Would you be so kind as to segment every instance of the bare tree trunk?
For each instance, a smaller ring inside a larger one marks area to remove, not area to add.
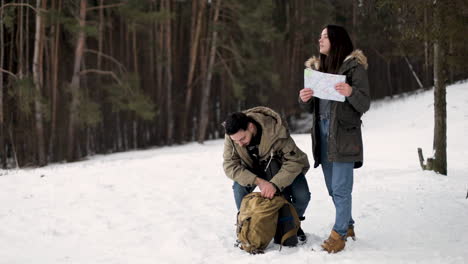
[[[20,79],[22,79],[25,73],[24,68],[25,67],[23,59],[24,58],[23,51],[25,50],[23,44],[24,35],[23,30],[23,16],[24,18],[23,11],[23,7],[21,6],[19,7],[18,24],[18,38],[19,36],[18,46],[19,46],[17,50],[18,52],[18,70],[19,68],[18,75]],[[36,1],[36,7],[37,9],[40,5],[40,1]],[[37,18],[39,15],[37,12],[36,17],[36,24],[37,22]],[[29,24],[28,26],[27,24],[25,28],[28,28]],[[39,32],[36,32],[36,38],[38,33]],[[20,1],[20,4],[22,4],[22,1]],[[36,25],[36,31],[37,29],[37,23]]]
[[[172,100],[172,57],[171,50],[172,52],[171,37],[172,39],[171,30],[171,21],[172,20],[168,19],[165,24],[166,37],[165,41],[166,47],[165,46],[166,52],[166,79],[167,77],[166,84],[166,90],[167,124],[167,144],[172,146],[174,135],[173,136],[174,125],[174,118]],[[170,0],[165,0],[166,4],[166,8],[169,13],[171,12],[171,5]]]
[[[43,21],[41,12],[39,11],[36,14],[36,26],[34,50],[33,61],[33,77],[36,94],[34,99],[35,113],[35,124],[37,136],[37,148],[38,160],[39,166],[44,166],[47,162],[45,152],[44,136],[43,119],[43,107],[41,102],[42,94],[42,88],[43,84],[42,79],[42,53],[43,55],[42,49],[43,47],[42,42],[42,31],[43,27],[42,22]],[[37,0],[36,5],[37,11],[41,6],[41,1]],[[43,7],[46,4],[44,0]]]
[[[441,40],[440,35],[436,37],[434,44],[434,143],[433,147],[434,151],[434,171],[447,176],[447,109],[445,80],[446,80],[444,65],[443,61],[444,59],[444,51],[443,49],[444,45],[441,45]],[[440,27],[440,16],[438,7],[436,7],[435,13],[436,20],[439,20],[435,25]]]
[[[448,76],[449,84],[454,82],[454,76],[453,65],[449,62],[450,63],[446,63],[448,71]],[[454,37],[450,36],[449,41],[449,46],[448,55],[450,55],[445,57],[449,57],[453,56],[454,52],[454,45],[453,38]]]
[[[59,66],[58,68],[59,50],[59,42],[60,28],[60,24],[58,21],[54,26],[53,42],[52,47],[52,96],[51,103],[52,107],[51,112],[51,123],[49,145],[49,160],[55,160],[56,157],[54,149],[55,145],[57,125],[57,101]],[[58,0],[57,7],[58,13],[60,14],[62,6],[62,0]]]
[[[184,111],[184,115],[182,131],[183,135],[181,140],[189,140],[190,136],[191,122],[192,118],[190,109],[191,105],[193,89],[193,82],[197,57],[198,47],[200,40],[200,35],[202,23],[203,15],[206,4],[206,0],[200,0],[195,22],[192,24],[195,28],[195,33],[192,38],[190,43],[191,43],[190,55],[189,60],[189,73],[187,81],[187,90]],[[195,17],[195,7],[192,13],[192,17]],[[196,5],[196,0],[191,4]]]
[[[139,83],[141,83],[140,75],[139,73],[138,60],[137,39],[137,33],[136,24],[134,21],[132,31],[132,39],[133,57],[134,71],[140,81]],[[132,123],[133,129],[131,129],[132,137],[132,147],[133,149],[137,149],[138,145],[137,138],[138,140],[137,134],[137,130],[138,132],[137,125],[136,116],[134,113],[129,115],[132,117]]]
[[[12,154],[15,161],[15,168],[19,168],[19,164],[18,160],[17,153],[15,145],[15,141],[13,137],[12,129],[12,125],[10,125],[9,128],[10,141],[12,146]]]
[[[282,105],[282,109],[283,115],[286,111],[286,116],[291,115],[295,104],[295,97],[290,95],[294,94],[286,91],[293,90],[303,82],[298,82],[297,76],[301,76],[296,65],[300,65],[303,59],[301,55],[302,55],[302,46],[304,37],[301,28],[305,22],[305,18],[303,17],[304,11],[304,0],[298,0],[300,1],[295,1],[295,5],[293,19],[294,27],[293,25],[294,37],[289,41],[292,41],[291,45],[292,45],[291,57],[289,59],[290,78],[288,79],[287,89],[282,89],[282,97],[281,101],[287,99],[287,104],[283,101],[277,102]]]
[[[387,81],[389,89],[389,94],[392,95],[393,95],[393,86],[392,82],[391,67],[391,58],[390,58],[386,61],[386,65]]]
[[[428,8],[426,5],[424,8],[424,32],[425,30],[424,37],[424,64],[425,78],[425,82],[426,86],[430,87],[429,80],[429,53],[428,26],[428,18],[427,12]]]
[[[7,166],[6,161],[6,156],[7,154],[5,146],[5,135],[4,131],[5,131],[4,117],[3,106],[4,108],[3,101],[3,89],[4,91],[3,82],[4,82],[3,77],[3,72],[0,72],[0,159],[1,167],[5,170]],[[3,24],[4,26],[3,19],[3,8],[0,12],[0,68],[3,69],[4,55],[4,31]],[[4,0],[1,0],[0,6],[4,6]]]
[[[218,21],[219,13],[221,2],[221,0],[217,0],[215,9],[215,13],[213,21],[213,33],[211,43],[211,47],[209,57],[209,62],[207,71],[207,75],[204,89],[202,91],[201,105],[200,116],[200,121],[198,139],[198,143],[203,143],[205,139],[208,126],[209,118],[209,106],[211,85],[211,81],[213,73],[213,68],[215,59],[217,43],[217,38],[218,32],[216,27]]]
[[[443,13],[441,1],[434,2],[434,14],[436,33],[434,44],[434,122],[434,141],[433,145],[434,155],[434,165],[433,167],[434,171],[447,176],[447,167],[446,148],[447,144],[446,131],[446,119],[447,115],[446,110],[446,69],[444,61],[445,59],[445,49],[443,33],[444,30],[441,12]]]
[[[156,33],[156,43],[157,49],[155,54],[157,63],[156,68],[156,77],[157,89],[156,93],[157,95],[159,108],[161,109],[161,113],[159,114],[157,130],[157,134],[158,144],[162,144],[166,141],[164,138],[163,133],[166,123],[164,120],[164,113],[163,109],[164,104],[163,89],[163,69],[161,61],[161,54],[163,53],[164,41],[163,26],[156,24],[154,26]]]
[[[156,54],[155,50],[157,46],[154,29],[154,21],[149,30],[149,36],[151,44],[149,50],[149,80],[152,85],[150,91],[151,99],[155,104],[157,109],[159,108],[159,104],[157,94],[158,87],[156,87],[155,64],[155,54]],[[157,138],[157,134],[156,136],[153,129],[157,124],[156,120],[158,119],[156,114],[155,117],[151,123],[147,124],[148,134],[149,134],[148,139],[149,144],[153,145],[157,142],[152,138]],[[156,11],[155,3],[151,3],[151,11],[154,12]]]
[[[133,118],[132,123],[132,133],[133,137],[132,142],[133,140],[133,144],[132,148],[134,149],[137,149],[138,147],[138,129],[138,124],[135,117],[135,114],[132,114]]]
[[[26,47],[25,46],[26,53],[25,57],[26,61],[25,66],[25,71],[27,72],[31,72],[29,71],[30,63],[30,56],[29,51],[30,53],[29,45],[30,41],[25,41]],[[29,13],[30,11],[28,7],[26,10],[26,25],[29,25]],[[29,31],[30,26],[26,26],[26,36],[30,36]]]
[[[132,47],[134,71],[137,75],[139,73],[138,62],[138,58],[137,43],[137,39],[136,24],[134,21],[132,24]]]
[[[357,15],[358,7],[358,0],[352,0],[352,29],[353,27],[352,34],[352,40],[355,46],[358,46],[356,34],[357,28],[357,21],[358,13]]]
[[[101,64],[102,60],[101,55],[103,51],[103,46],[104,26],[104,10],[105,9],[101,8],[99,10],[99,25],[98,44],[98,49],[99,53],[97,59],[97,69],[101,70],[102,65]],[[104,4],[104,0],[100,0],[100,6],[103,6]],[[99,79],[101,78],[99,77],[98,77]]]
[[[77,113],[76,113],[79,103],[80,74],[80,70],[81,62],[83,56],[85,40],[85,34],[84,30],[86,15],[86,8],[87,0],[81,0],[80,5],[79,24],[80,28],[76,45],[75,52],[74,64],[72,80],[70,86],[72,96],[72,100],[70,108],[69,122],[68,131],[68,139],[67,160],[72,161],[76,158],[74,156],[75,140],[75,132],[77,120]]]
[[[13,62],[14,46],[16,45],[10,45],[9,51],[5,54],[9,55],[7,59],[8,61],[7,60],[8,65],[8,69],[13,69]],[[15,36],[15,31],[13,30],[11,30],[10,39],[12,42]],[[19,72],[18,70],[18,74],[17,75],[19,79],[20,77]],[[9,83],[11,83],[10,81]]]

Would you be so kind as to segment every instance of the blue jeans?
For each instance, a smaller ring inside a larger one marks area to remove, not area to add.
[[[296,210],[299,217],[303,218],[306,209],[310,200],[310,194],[307,181],[303,173],[300,173],[295,179],[291,185],[287,187],[283,190],[283,194],[288,201],[290,201]],[[254,190],[256,186],[252,187],[246,187],[234,182],[233,187],[234,196],[237,208],[239,211],[241,204],[242,200],[244,196],[250,193]]]
[[[335,206],[336,212],[335,223],[333,229],[342,236],[346,235],[348,227],[354,224],[354,221],[351,214],[352,208],[353,171],[354,167],[354,162],[329,162],[327,155],[328,144],[329,122],[328,118],[320,121],[320,132],[321,154],[321,165],[329,195],[331,196]]]

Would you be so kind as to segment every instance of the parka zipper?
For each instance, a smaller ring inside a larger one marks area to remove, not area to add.
[[[264,171],[266,172],[271,162],[274,155],[273,151],[270,152],[270,157],[268,162]]]

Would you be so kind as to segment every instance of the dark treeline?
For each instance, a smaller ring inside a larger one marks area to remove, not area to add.
[[[446,45],[444,56],[448,83],[468,77],[463,65],[467,58],[467,3],[463,0],[448,1],[358,0],[267,0],[249,1],[227,0],[134,0],[128,1],[92,0],[24,0],[10,1],[0,0],[0,161],[2,167],[41,166],[51,162],[72,161],[97,153],[105,153],[218,138],[223,135],[221,123],[227,113],[258,105],[267,105],[288,118],[298,114],[297,95],[303,84],[303,63],[310,55],[318,55],[318,37],[325,24],[340,24],[348,29],[357,48],[362,49],[368,57],[372,99],[377,99],[433,85],[433,29],[435,11],[441,9]]]

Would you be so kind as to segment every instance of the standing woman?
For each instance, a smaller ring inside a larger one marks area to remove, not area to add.
[[[306,62],[306,67],[327,73],[346,75],[346,82],[338,83],[334,88],[342,95],[346,97],[344,102],[324,100],[314,97],[313,87],[307,87],[299,91],[299,101],[302,108],[314,114],[311,133],[312,139],[312,150],[315,162],[314,168],[321,164],[328,192],[332,198],[336,211],[335,223],[328,239],[323,242],[322,248],[330,253],[335,253],[342,250],[348,237],[355,239],[354,226],[354,221],[351,214],[352,208],[353,169],[361,167],[363,163],[363,148],[361,130],[361,117],[369,108],[370,104],[369,87],[367,73],[367,59],[360,50],[355,50],[348,34],[344,28],[336,25],[328,25],[323,30],[319,40],[320,58],[313,57]]]

